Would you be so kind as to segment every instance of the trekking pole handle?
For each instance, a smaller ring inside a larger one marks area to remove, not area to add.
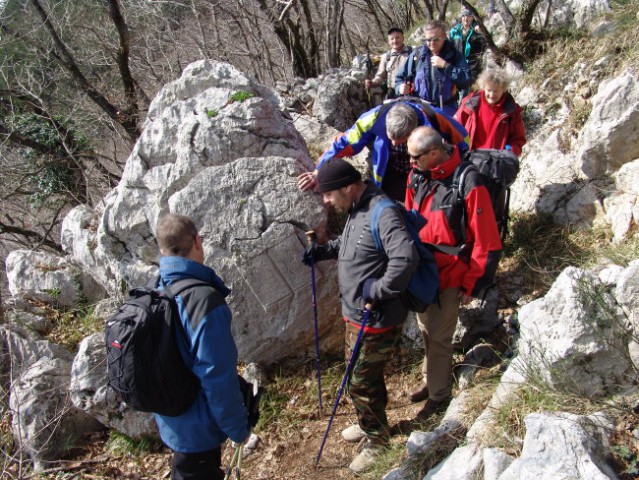
[[[306,234],[309,244],[311,244],[313,245],[317,243],[317,238],[316,234],[314,230],[310,230],[306,232]]]

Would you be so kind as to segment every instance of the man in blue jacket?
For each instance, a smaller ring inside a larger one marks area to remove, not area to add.
[[[237,350],[231,331],[231,312],[224,299],[230,291],[212,269],[204,265],[204,254],[202,241],[192,220],[182,215],[168,214],[161,218],[158,224],[156,235],[161,255],[160,264],[160,275],[165,284],[171,285],[183,279],[195,278],[209,284],[192,286],[176,296],[182,327],[187,334],[179,336],[183,341],[178,345],[185,363],[201,381],[201,391],[193,404],[185,413],[174,417],[155,415],[156,420],[162,440],[173,452],[171,480],[221,480],[225,477],[221,467],[221,444],[228,438],[237,443],[244,442],[250,434],[248,414],[244,404],[237,373]]]
[[[428,23],[425,28],[426,36],[425,45],[414,50],[396,76],[395,86],[398,95],[405,95],[414,94],[428,102],[441,108],[452,117],[457,111],[460,90],[469,88],[472,82],[472,74],[464,56],[447,37],[447,27],[444,21],[435,20]]]

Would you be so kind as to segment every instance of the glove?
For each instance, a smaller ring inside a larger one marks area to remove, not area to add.
[[[240,387],[248,413],[248,421],[251,429],[257,425],[260,416],[259,405],[260,398],[264,391],[264,387],[258,387],[257,391],[254,395],[254,388],[253,384],[247,381],[240,375],[237,376],[240,383]]]
[[[301,261],[304,265],[309,266],[313,263],[314,263],[314,255],[315,251],[317,248],[317,244],[309,244],[303,253]]]
[[[364,283],[362,291],[362,295],[365,302],[369,302],[373,300],[372,293],[371,295],[371,291],[373,284],[378,280],[375,278],[368,278]]]
[[[307,247],[302,256],[301,262],[305,265],[310,266],[312,261],[316,263],[316,262],[329,259],[334,257],[329,250],[327,244],[322,244],[312,243]]]

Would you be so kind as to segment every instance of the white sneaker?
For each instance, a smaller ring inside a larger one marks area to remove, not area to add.
[[[361,428],[357,423],[343,430],[341,433],[342,436],[345,441],[354,443],[358,442],[366,436],[365,432]]]
[[[364,448],[355,458],[351,463],[348,468],[353,472],[357,474],[361,473],[369,469],[377,460],[379,456],[383,451],[383,448],[379,446],[374,446],[367,444]]]

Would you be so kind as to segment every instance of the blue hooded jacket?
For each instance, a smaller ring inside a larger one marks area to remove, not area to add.
[[[168,447],[177,452],[188,453],[201,452],[217,448],[228,438],[237,443],[242,442],[249,434],[248,415],[240,388],[237,373],[238,352],[231,331],[232,313],[223,298],[231,292],[211,268],[186,258],[169,256],[160,258],[160,276],[169,286],[181,279],[194,278],[208,283],[222,295],[217,295],[207,287],[192,287],[176,297],[181,321],[187,336],[181,335],[182,343],[178,345],[185,362],[200,379],[201,389],[195,402],[187,411],[176,417],[155,415],[161,438]]]

